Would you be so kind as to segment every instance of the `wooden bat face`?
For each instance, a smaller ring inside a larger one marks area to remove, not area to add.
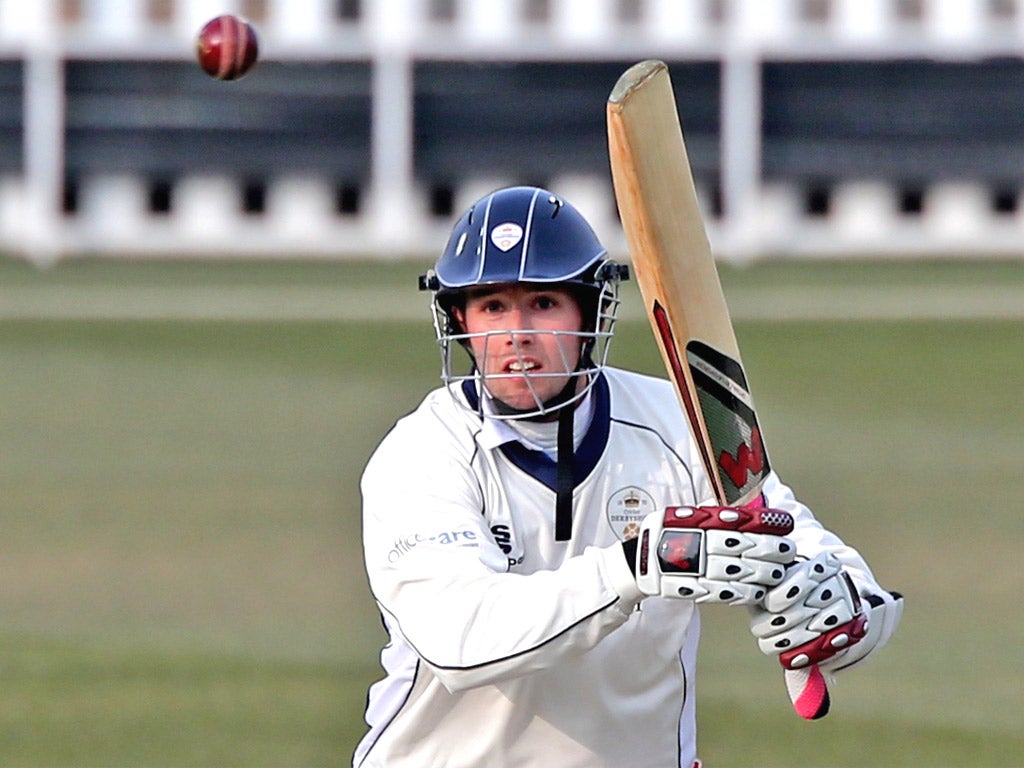
[[[608,120],[610,159],[615,190],[640,289],[668,371],[694,433],[706,469],[721,504],[740,505],[756,499],[769,470],[765,450],[731,322],[705,229],[687,156],[667,68],[662,62],[650,61],[635,65],[621,77],[608,102]]]

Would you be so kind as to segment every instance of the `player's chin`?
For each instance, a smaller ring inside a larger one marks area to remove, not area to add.
[[[488,385],[488,390],[493,398],[500,401],[512,410],[519,411],[534,410],[538,408],[543,399],[528,388],[525,383],[515,384],[510,380],[504,380],[500,382],[491,381]]]
[[[565,380],[537,377],[528,381],[528,376],[512,376],[506,375],[489,380],[487,386],[491,395],[513,410],[522,411],[533,411],[539,408],[541,404],[556,396],[565,385]]]

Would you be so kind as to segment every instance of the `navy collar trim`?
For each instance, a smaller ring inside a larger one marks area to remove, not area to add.
[[[599,373],[589,396],[595,399],[591,423],[575,455],[573,478],[574,487],[579,486],[595,468],[606,446],[610,430],[610,396],[608,383],[604,375]],[[518,441],[510,441],[500,446],[500,450],[513,464],[553,491],[557,489],[557,463],[541,451],[531,450]],[[471,408],[478,409],[479,403],[474,384],[471,380],[465,380],[461,386]]]

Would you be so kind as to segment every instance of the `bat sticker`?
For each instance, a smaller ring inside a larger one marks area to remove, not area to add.
[[[686,346],[687,363],[697,392],[720,477],[726,496],[726,503],[732,504],[763,482],[769,471],[769,466],[746,377],[739,363],[704,343],[693,340]]]

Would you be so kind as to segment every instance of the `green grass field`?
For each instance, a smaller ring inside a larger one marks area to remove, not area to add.
[[[437,382],[438,362],[425,307],[420,320],[377,321],[380,312],[405,317],[425,300],[412,288],[420,265],[67,263],[45,273],[0,260],[0,483],[4,531],[0,571],[0,766],[344,766],[361,732],[365,687],[378,676],[377,653],[383,639],[360,564],[358,479],[363,463],[387,428]],[[829,718],[806,724],[792,713],[776,666],[757,652],[739,611],[707,609],[699,686],[702,755],[709,766],[1024,766],[1022,572],[1018,563],[1024,542],[1019,463],[1024,435],[1024,319],[897,320],[740,320],[737,329],[774,465],[823,520],[865,553],[883,582],[908,596],[902,631],[882,656],[838,681]],[[921,288],[1024,296],[1024,269],[1020,264],[784,265],[724,271],[730,301],[839,289],[854,304],[881,282],[915,301]],[[174,319],[174,297],[197,287],[281,289],[300,319]],[[622,323],[611,355],[616,364],[657,372],[661,365],[646,324],[635,315]],[[170,309],[146,320],[123,319],[122,297],[155,286]],[[329,319],[320,310],[335,288],[351,319]],[[303,320],[301,298],[306,288],[321,308]]]

